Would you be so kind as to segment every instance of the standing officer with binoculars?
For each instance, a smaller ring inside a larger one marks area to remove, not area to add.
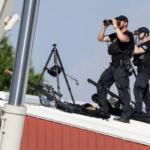
[[[122,113],[121,118],[115,118],[114,120],[123,122],[128,123],[129,123],[131,112],[130,102],[129,85],[129,79],[130,59],[130,54],[133,49],[134,49],[134,38],[132,33],[127,30],[128,22],[128,21],[127,17],[121,15],[121,16],[118,17],[114,19],[108,20],[104,20],[103,23],[104,24],[102,29],[98,36],[97,40],[103,42],[112,42],[108,47],[108,52],[110,56],[111,54],[112,60],[111,66],[104,71],[101,76],[97,84],[98,99],[98,103],[101,109],[106,113],[108,113],[107,97],[107,93],[106,88],[110,88],[113,83],[115,83],[118,90],[118,92],[121,98],[122,108],[123,112]],[[105,31],[109,25],[113,25],[116,31],[116,33],[110,34],[111,35],[104,36]]]
[[[135,107],[135,111],[138,113],[140,113],[142,110],[142,102],[144,102],[146,107],[147,116],[150,117],[150,95],[149,88],[150,70],[150,41],[148,38],[149,34],[149,30],[147,28],[143,27],[140,28],[134,32],[134,35],[138,35],[138,39],[142,41],[142,43],[137,46],[135,43],[134,52],[134,58],[133,62],[135,66],[137,66],[138,70],[137,68],[138,75],[134,85],[134,94],[136,103]]]

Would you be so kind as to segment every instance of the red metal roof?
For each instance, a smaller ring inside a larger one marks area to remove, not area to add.
[[[37,134],[37,137],[33,138],[33,139],[30,137],[30,133],[27,133],[31,140],[29,141],[27,139],[27,146],[31,144],[32,146],[36,143],[41,136],[39,138],[38,136],[39,132],[40,134],[43,129],[46,133],[49,130],[45,127],[48,123],[45,123],[44,128],[40,129],[37,128],[41,128],[40,125],[42,123],[37,120],[41,120],[49,122],[53,122],[61,124],[64,128],[65,124],[67,127],[71,127],[71,134],[73,134],[74,130],[72,132],[72,129],[77,129],[81,132],[81,131],[86,131],[85,135],[86,134],[93,133],[96,135],[103,135],[105,137],[109,136],[112,140],[113,138],[117,138],[123,141],[129,141],[133,143],[137,143],[150,146],[150,132],[148,132],[150,128],[150,124],[132,120],[130,120],[130,124],[120,123],[122,122],[117,122],[113,120],[115,116],[110,116],[112,117],[108,120],[104,120],[92,117],[85,116],[76,114],[72,114],[64,112],[61,111],[54,108],[50,108],[39,105],[36,102],[39,101],[39,98],[34,96],[28,96],[30,95],[26,96],[26,101],[31,101],[36,103],[29,104],[27,103],[24,105],[27,107],[27,111],[26,115],[31,117],[31,116],[37,121],[28,121],[28,118],[27,121],[27,125],[30,126],[26,129],[31,131],[31,133],[35,132],[33,135]],[[7,103],[7,97],[5,101],[1,100],[0,101],[0,105],[3,109],[5,103]],[[55,135],[51,134],[51,135],[53,139]],[[35,140],[36,142],[31,143],[32,139],[33,141]],[[55,126],[51,128],[54,128],[51,130],[55,130]],[[79,139],[82,135],[81,133],[80,132]],[[37,144],[41,144],[38,142],[36,145],[38,150],[38,148]],[[36,127],[31,127],[34,125]],[[48,136],[49,137],[50,136],[46,134],[46,136]],[[83,139],[86,141],[85,137]],[[97,140],[97,136],[96,137],[96,142]],[[64,132],[62,135],[64,136]],[[69,143],[73,144],[71,142],[71,141]],[[53,143],[50,144],[53,145]],[[38,118],[40,119],[35,119]]]
[[[21,146],[21,150],[150,150],[150,146],[148,146],[116,138],[86,130],[77,128],[62,124],[45,120],[39,119],[34,117],[26,116],[25,121],[22,139]]]

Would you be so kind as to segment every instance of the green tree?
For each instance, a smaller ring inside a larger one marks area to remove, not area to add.
[[[12,46],[9,41],[9,36],[4,36],[0,44],[0,91],[9,91],[10,87],[11,79],[12,77],[4,72],[4,71],[6,68],[11,71],[12,71],[14,62],[14,51]]]
[[[35,84],[37,84],[38,81],[40,77],[40,74],[35,72],[35,70],[32,64],[31,62],[29,72],[28,80]],[[27,94],[31,94],[32,88],[30,85],[27,85]],[[44,75],[41,81],[42,84],[44,81]],[[36,92],[36,94],[37,94],[37,93]]]
[[[12,76],[7,74],[7,73],[4,72],[6,68],[7,69],[11,71],[13,70],[13,67],[15,59],[15,52],[13,47],[9,40],[9,36],[4,36],[0,44],[0,91],[9,91],[10,89],[10,87]],[[37,84],[38,80],[39,80],[40,74],[35,72],[35,70],[32,64],[33,63],[31,63],[29,71],[29,78],[28,76],[29,81],[33,82],[31,83]],[[27,88],[27,94],[31,94],[32,87],[28,85]],[[43,83],[44,81],[44,75],[41,82]]]

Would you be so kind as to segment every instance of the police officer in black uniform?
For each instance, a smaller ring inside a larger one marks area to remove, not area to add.
[[[130,59],[130,55],[129,57],[130,51],[134,49],[134,39],[133,34],[129,31],[127,30],[128,22],[128,18],[122,15],[114,19],[103,21],[103,27],[101,31],[98,36],[97,40],[103,42],[112,42],[108,48],[108,52],[112,57],[112,61],[111,66],[104,71],[100,77],[100,78],[97,84],[98,100],[99,105],[101,109],[107,113],[108,113],[107,97],[107,93],[106,88],[108,89],[113,85],[111,84],[115,83],[118,90],[118,92],[121,98],[123,112],[122,113],[121,118],[115,118],[116,121],[120,121],[122,122],[129,123],[131,112],[130,102],[129,85],[129,79]],[[116,31],[115,33],[105,36],[104,34],[106,29],[109,25],[105,24],[105,22],[109,21],[111,24],[111,20],[114,27]]]
[[[138,73],[137,78],[134,85],[134,94],[136,103],[135,110],[136,111],[139,113],[142,111],[142,105],[143,101],[145,103],[147,115],[150,117],[150,95],[149,88],[150,70],[150,41],[148,38],[149,34],[149,30],[145,27],[142,27],[137,30],[134,32],[139,32],[138,38],[143,42],[137,46],[135,43],[134,52],[134,58],[133,62],[135,66],[137,66],[138,69],[137,70]]]

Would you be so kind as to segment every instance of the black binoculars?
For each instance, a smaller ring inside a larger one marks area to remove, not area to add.
[[[112,25],[113,24],[112,20],[104,20],[103,22],[105,26]]]
[[[103,21],[104,25],[104,26],[113,25],[113,23],[111,19],[107,20],[105,20]],[[114,18],[117,20],[117,25],[120,26],[121,20],[118,19],[118,18]]]
[[[140,31],[136,30],[134,31],[134,35],[139,35],[140,33]]]
[[[142,27],[140,28],[139,29],[134,31],[134,35],[139,35],[141,33],[145,33],[146,35],[146,32],[149,37],[149,29],[145,28],[147,27]]]

